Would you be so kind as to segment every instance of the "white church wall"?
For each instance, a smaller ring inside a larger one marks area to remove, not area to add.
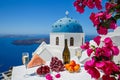
[[[57,58],[62,59],[63,49],[64,51],[64,46],[60,47],[58,46],[54,46],[48,45],[46,46],[47,50],[49,50],[50,53],[54,56],[59,57]],[[71,58],[75,57],[75,54],[76,50],[80,49],[80,47],[69,47],[70,54]]]
[[[50,33],[50,45],[53,46],[64,46],[64,34],[58,33]],[[56,37],[59,37],[59,45],[56,45]]]
[[[50,54],[50,52],[46,49],[43,50],[43,51],[39,53],[40,57],[41,57],[46,61],[50,61],[52,56],[54,55]]]
[[[48,49],[50,53],[54,56],[59,57],[57,58],[62,59],[62,55],[64,47],[62,46],[63,47],[55,46],[48,45],[47,47],[47,51]]]
[[[60,47],[64,46],[64,40],[67,39],[68,41],[68,46],[70,46],[70,38],[73,37],[74,39],[74,46],[72,47],[77,47],[83,44],[81,43],[84,43],[84,33],[50,33],[50,45],[53,46],[62,46]],[[59,37],[59,45],[56,45],[56,37]],[[83,38],[83,39],[82,40],[82,38]]]
[[[78,47],[83,44],[81,43],[84,42],[84,38],[83,35],[85,34],[81,33],[65,33],[65,39],[68,39],[68,46],[70,46],[70,38],[73,37],[74,39],[74,46],[72,47]],[[82,40],[83,37],[83,42]]]

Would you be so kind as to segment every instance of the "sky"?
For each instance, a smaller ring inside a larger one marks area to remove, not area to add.
[[[94,28],[92,23],[89,18],[90,14],[92,11],[97,12],[96,8],[91,11],[92,10],[86,9],[86,10],[83,15],[78,13],[73,5],[73,2],[76,0],[0,0],[0,34],[48,34],[50,33],[52,28],[52,24],[59,19],[65,17],[65,12],[68,11],[69,11],[69,16],[77,20],[82,26],[83,30],[85,34],[96,34],[96,32],[95,28]]]

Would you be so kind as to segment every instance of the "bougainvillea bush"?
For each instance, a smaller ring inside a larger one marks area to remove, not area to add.
[[[120,66],[116,64],[115,63],[112,59],[114,58],[112,57],[119,55],[119,48],[115,45],[110,37],[106,37],[103,41],[101,38],[101,36],[98,36],[94,38],[93,41],[94,44],[92,44],[89,42],[87,42],[80,47],[84,50],[86,50],[87,54],[91,59],[85,62],[84,66],[86,71],[90,74],[92,78],[96,78],[94,79],[98,80],[101,76],[102,80],[120,80]],[[104,0],[76,0],[74,3],[74,5],[76,9],[80,14],[84,13],[86,7],[87,7],[91,9],[96,8],[100,11],[96,13],[92,12],[89,18],[90,18],[91,21],[96,29],[98,33],[98,34],[102,35],[106,35],[108,33],[108,29],[112,29],[114,30],[118,27],[117,22],[120,18],[120,0],[106,0],[105,6],[102,6],[102,1]],[[104,8],[106,9],[103,9]]]

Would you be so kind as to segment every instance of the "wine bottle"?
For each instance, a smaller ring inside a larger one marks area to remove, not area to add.
[[[66,64],[70,62],[70,53],[67,43],[67,39],[65,39],[65,44],[62,57],[63,57],[63,63]]]

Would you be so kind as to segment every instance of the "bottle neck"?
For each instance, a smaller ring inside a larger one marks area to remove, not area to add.
[[[65,39],[65,46],[67,46],[67,39]]]

